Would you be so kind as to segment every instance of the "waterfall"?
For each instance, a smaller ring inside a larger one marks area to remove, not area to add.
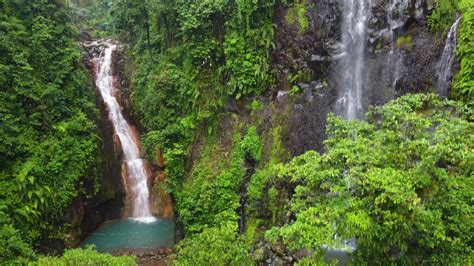
[[[454,63],[455,57],[456,48],[457,40],[457,29],[459,24],[462,17],[459,17],[454,23],[451,27],[448,34],[442,56],[437,66],[437,72],[438,76],[437,85],[437,89],[438,93],[441,97],[446,98],[448,94],[448,89],[450,86],[453,73],[452,72],[452,68]]]
[[[150,209],[148,182],[149,175],[146,169],[146,165],[140,154],[139,142],[136,133],[126,120],[122,112],[122,108],[115,97],[116,89],[114,85],[114,78],[112,74],[112,55],[117,46],[111,44],[107,44],[107,48],[101,53],[100,57],[95,59],[98,64],[96,76],[96,85],[109,113],[109,118],[112,122],[115,134],[117,135],[121,144],[123,152],[123,159],[122,174],[125,179],[127,194],[130,200],[125,203],[131,210],[131,216],[139,221],[146,222],[152,222],[156,220],[152,215]]]
[[[341,60],[339,66],[339,76],[340,88],[339,97],[336,103],[336,112],[347,119],[353,119],[362,118],[364,114],[363,103],[363,99],[365,59],[365,51],[367,40],[367,23],[370,16],[370,1],[362,0],[344,0],[344,5],[342,26],[341,30],[342,34],[342,41],[343,51]]]

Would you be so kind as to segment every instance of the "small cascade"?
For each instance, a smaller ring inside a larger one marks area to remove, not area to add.
[[[105,104],[109,113],[109,118],[112,122],[115,134],[117,135],[121,144],[123,152],[123,157],[122,174],[126,185],[127,199],[125,205],[125,210],[132,210],[125,216],[130,216],[141,222],[151,223],[157,220],[151,215],[148,182],[150,176],[147,170],[145,162],[141,157],[139,140],[135,131],[126,120],[122,112],[122,108],[115,97],[116,93],[116,89],[114,85],[114,78],[112,74],[112,53],[116,49],[116,45],[111,44],[107,44],[107,48],[101,53],[100,57],[95,59],[97,67],[96,80],[96,85],[99,90]]]
[[[366,45],[367,41],[367,24],[370,14],[371,1],[363,0],[344,0],[344,6],[342,26],[342,47],[343,51],[341,60],[339,66],[339,72],[340,88],[339,97],[336,103],[336,112],[341,115],[346,119],[353,119],[362,118],[364,114],[363,103],[364,78]]]
[[[457,29],[462,17],[458,17],[451,27],[447,36],[443,53],[439,62],[438,61],[437,70],[438,78],[436,86],[438,94],[443,98],[446,98],[448,94],[448,90],[450,86],[452,77],[453,76],[452,69],[455,60],[455,56],[457,40]]]
[[[396,36],[396,31],[400,29],[405,23],[409,16],[403,12],[409,8],[410,2],[409,0],[390,0],[387,6],[387,13],[388,33],[390,37],[391,50],[390,51],[390,65],[392,68],[392,88],[396,90],[396,85],[400,77],[401,64],[403,60],[403,56],[400,52],[397,46]]]

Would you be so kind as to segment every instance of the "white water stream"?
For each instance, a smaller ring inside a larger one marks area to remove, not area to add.
[[[123,152],[123,163],[126,168],[122,167],[122,171],[126,170],[126,175],[127,197],[131,197],[131,202],[126,204],[131,204],[132,213],[131,216],[139,221],[148,223],[157,220],[152,215],[150,211],[150,204],[148,182],[149,176],[146,170],[145,163],[141,156],[138,141],[134,136],[133,129],[126,120],[122,112],[122,108],[115,97],[116,90],[114,86],[114,78],[112,72],[112,53],[116,49],[116,45],[108,44],[108,47],[102,52],[100,57],[96,59],[98,64],[96,76],[96,85],[106,105],[109,114],[109,118],[113,125],[115,133],[119,138]]]
[[[457,29],[461,20],[460,16],[452,25],[448,34],[442,56],[437,66],[438,79],[437,84],[437,89],[438,93],[442,98],[446,98],[448,94],[448,88],[450,87],[453,74],[452,68],[454,63],[455,57],[456,48],[457,40]]]
[[[339,70],[341,83],[341,90],[336,105],[336,112],[341,115],[346,119],[355,119],[362,118],[364,114],[363,105],[363,93],[365,61],[365,54],[367,39],[367,23],[370,16],[370,11],[371,1],[363,0],[344,0],[343,20],[341,25],[343,54]]]

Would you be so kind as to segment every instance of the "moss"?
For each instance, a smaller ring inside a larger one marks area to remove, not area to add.
[[[309,25],[309,21],[307,16],[306,15],[307,9],[307,5],[305,0],[297,0],[289,9],[287,14],[285,18],[286,20],[289,24],[293,24],[297,23],[300,33],[303,33],[308,29]]]
[[[263,111],[264,107],[264,106],[263,102],[257,99],[255,99],[250,103],[249,107],[250,109],[253,113],[257,113]]]
[[[254,160],[258,162],[261,158],[262,152],[262,144],[259,136],[257,133],[256,128],[255,126],[251,126],[248,130],[247,134],[241,143],[241,149]]]
[[[272,165],[283,162],[288,158],[288,153],[286,149],[284,148],[283,143],[281,138],[283,127],[281,126],[276,126],[270,130],[271,141],[271,145],[268,163],[270,165]]]
[[[413,41],[413,40],[412,36],[408,35],[404,36],[401,36],[397,38],[396,43],[398,48],[404,48],[408,49],[412,47]]]
[[[221,121],[221,125],[225,124],[227,133],[219,136],[217,127],[211,135],[205,137],[204,143],[201,149],[199,159],[195,162],[191,173],[178,194],[177,208],[187,234],[193,234],[200,233],[204,228],[218,226],[228,222],[234,222],[238,220],[237,210],[240,206],[240,189],[245,179],[247,171],[245,160],[247,155],[257,161],[261,159],[262,149],[262,144],[255,126],[248,127],[241,117],[233,114]],[[225,140],[226,136],[230,139]]]
[[[266,142],[269,147],[267,147],[267,157],[266,161],[261,164],[259,169],[252,175],[248,188],[249,199],[253,201],[262,199],[264,195],[263,192],[268,185],[271,181],[270,175],[272,167],[278,164],[286,161],[289,156],[287,151],[284,147],[281,137],[283,127],[279,125],[273,128],[267,133],[266,137],[267,141]]]

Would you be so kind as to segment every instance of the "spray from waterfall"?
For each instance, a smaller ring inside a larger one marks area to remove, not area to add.
[[[363,105],[364,74],[365,66],[365,51],[367,40],[367,23],[370,16],[370,11],[371,1],[363,0],[344,0],[344,6],[342,26],[342,36],[343,56],[340,62],[339,69],[340,90],[338,99],[336,103],[336,112],[341,115],[346,119],[355,119],[362,118],[364,114]]]
[[[107,44],[107,48],[102,53],[99,58],[95,59],[97,64],[96,85],[99,90],[107,109],[109,113],[109,118],[112,122],[115,134],[117,135],[121,144],[123,152],[123,157],[122,174],[124,177],[126,185],[127,199],[125,203],[125,209],[131,209],[130,216],[141,222],[152,222],[156,220],[152,215],[150,209],[149,190],[148,185],[149,175],[146,169],[146,165],[140,154],[139,142],[134,129],[126,120],[122,112],[122,108],[115,97],[116,89],[114,85],[114,78],[112,74],[112,53],[116,49],[116,45],[111,44]]]
[[[452,71],[453,64],[454,64],[457,40],[457,29],[462,17],[458,17],[451,27],[447,36],[445,45],[442,56],[437,66],[437,75],[438,73],[437,88],[438,93],[442,98],[446,98],[448,94],[448,89],[450,86],[453,74]]]

